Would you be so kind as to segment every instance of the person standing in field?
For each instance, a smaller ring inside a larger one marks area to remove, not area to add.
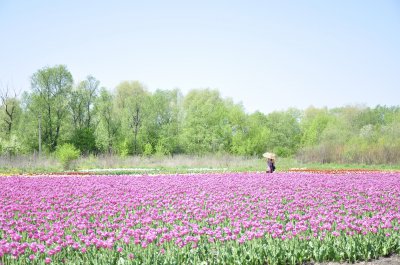
[[[268,160],[267,158],[267,173],[272,173],[274,172],[276,168],[275,167],[275,163],[273,158],[269,158]]]
[[[275,154],[271,153],[267,153],[269,152],[263,154],[263,156],[267,158],[266,173],[273,173],[275,170],[276,169],[275,164]]]

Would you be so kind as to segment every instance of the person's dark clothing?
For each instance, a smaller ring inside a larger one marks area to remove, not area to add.
[[[267,162],[267,173],[272,173],[274,172],[276,168],[272,159],[268,159]]]

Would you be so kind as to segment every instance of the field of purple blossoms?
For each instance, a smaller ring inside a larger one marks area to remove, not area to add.
[[[334,174],[297,173],[239,173],[149,176],[44,176],[24,177],[20,176],[0,177],[0,264],[299,264],[307,262],[368,260],[400,252],[400,173],[371,172]]]

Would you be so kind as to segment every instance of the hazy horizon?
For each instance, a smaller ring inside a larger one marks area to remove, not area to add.
[[[150,90],[179,88],[185,95],[191,89],[207,88],[219,90],[223,98],[232,98],[235,103],[241,102],[248,113],[258,110],[265,113],[293,108],[305,109],[310,106],[331,108],[358,104],[373,107],[377,105],[397,106],[400,93],[400,5],[399,1],[303,1],[265,2],[249,1],[245,3],[204,1],[200,3],[191,3],[183,1],[153,1],[149,2],[121,1],[111,4],[105,1],[67,1],[63,2],[43,1],[28,2],[20,1],[0,1],[0,32],[3,40],[0,51],[0,86],[20,91],[29,91],[31,75],[42,67],[65,64],[73,75],[75,83],[81,81],[88,75],[92,75],[100,81],[101,85],[111,90],[124,80],[138,80]]]

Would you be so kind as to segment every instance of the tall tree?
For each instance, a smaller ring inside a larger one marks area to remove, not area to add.
[[[41,116],[43,120],[43,142],[48,146],[50,151],[54,151],[57,146],[60,135],[60,132],[68,113],[68,101],[70,96],[73,80],[71,73],[70,73],[65,65],[57,65],[53,67],[46,67],[39,70],[31,76],[31,81],[32,93],[30,98],[31,102],[29,103],[34,112]]]
[[[73,123],[74,127],[72,136],[71,141],[82,153],[88,153],[96,151],[96,147],[94,131],[95,127],[92,120],[94,115],[94,103],[96,99],[99,82],[98,80],[91,76],[88,76],[86,80],[80,82],[76,88],[72,90],[70,99],[69,104]]]
[[[88,76],[86,80],[84,82],[83,80],[83,85],[85,93],[86,102],[85,106],[86,110],[86,127],[89,128],[92,126],[92,121],[93,109],[94,103],[96,99],[99,85],[100,83],[97,79],[92,76]]]
[[[99,95],[96,99],[95,103],[96,115],[97,118],[95,134],[96,134],[96,144],[100,150],[112,153],[115,142],[119,129],[118,116],[114,108],[113,99],[113,95],[108,91],[104,88],[102,88],[99,93]]]
[[[1,108],[0,119],[1,119],[0,124],[4,124],[2,125],[0,130],[5,132],[6,136],[10,137],[12,132],[15,130],[18,120],[21,114],[21,109],[20,102],[17,97],[17,93],[16,95],[15,91],[11,97],[8,87],[1,90],[0,93],[0,110]]]
[[[241,155],[260,155],[268,150],[272,150],[268,145],[268,140],[270,137],[271,131],[267,125],[267,119],[265,115],[258,111],[254,113],[243,118],[239,126],[235,129],[233,133],[232,150],[233,153]]]
[[[217,90],[204,89],[202,90],[193,90],[186,95],[183,104],[183,112],[184,118],[182,127],[182,143],[185,149],[189,153],[206,153],[222,151],[229,149],[229,146],[225,146],[227,141],[225,131],[226,126],[229,126],[229,121],[227,118],[227,109],[223,100]]]
[[[76,88],[71,92],[71,97],[69,103],[75,129],[76,128],[92,128],[92,118],[94,110],[94,103],[96,99],[99,85],[100,82],[92,76],[88,76],[86,80],[80,82]]]
[[[267,115],[267,127],[270,129],[271,133],[268,139],[267,148],[276,152],[280,156],[290,156],[297,152],[297,151],[300,146],[301,132],[299,124],[300,114],[298,110],[292,109],[282,112],[273,112]]]
[[[313,107],[309,107],[303,112],[303,116],[300,122],[302,133],[301,144],[304,146],[310,146],[318,144],[321,140],[322,134],[326,127],[327,127],[328,123],[332,121],[332,117],[328,112],[327,108],[319,109]]]
[[[133,137],[133,154],[137,155],[139,153],[139,149],[138,136],[144,120],[148,113],[148,109],[150,93],[148,92],[142,84],[137,81],[124,81],[117,86],[116,91],[116,95],[115,99],[117,107],[121,113],[125,125],[127,125],[127,129],[131,130]],[[127,140],[125,137],[125,142]]]
[[[143,139],[144,142],[151,145],[154,151],[158,154],[171,154],[179,152],[179,132],[180,126],[179,126],[181,119],[180,112],[182,100],[181,92],[177,89],[171,90],[162,90],[158,89],[152,94],[148,110],[148,115],[143,125],[144,134],[142,135],[147,139]]]

